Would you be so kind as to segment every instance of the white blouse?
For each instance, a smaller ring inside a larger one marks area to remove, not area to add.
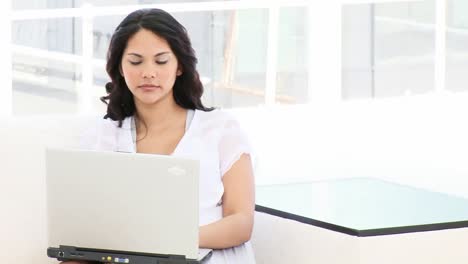
[[[251,153],[251,148],[247,137],[240,127],[238,121],[231,115],[221,110],[215,110],[208,112],[194,110],[192,121],[187,123],[186,131],[176,147],[172,155],[200,160],[199,210],[199,220],[200,226],[216,222],[222,218],[222,207],[221,203],[224,190],[222,177],[242,155]],[[134,122],[133,117],[129,117],[124,120],[121,128],[118,127],[118,122],[107,119],[100,119],[83,135],[81,145],[86,149],[136,153],[136,147],[134,141]],[[248,242],[237,247],[221,250],[215,250],[207,263],[212,264],[234,263],[239,264],[255,263],[251,246]]]

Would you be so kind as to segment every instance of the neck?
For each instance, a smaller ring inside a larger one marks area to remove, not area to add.
[[[163,100],[155,104],[149,105],[142,104],[142,103],[135,100],[136,114],[136,120],[137,130],[144,122],[144,126],[148,129],[166,126],[177,119],[182,115],[186,113],[186,109],[183,108],[176,104],[174,100]]]

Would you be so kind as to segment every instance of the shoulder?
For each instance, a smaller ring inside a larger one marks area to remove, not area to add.
[[[82,148],[87,149],[101,149],[103,145],[114,145],[115,140],[117,135],[120,130],[131,127],[131,122],[132,118],[128,117],[124,120],[121,129],[119,126],[119,122],[109,119],[105,119],[102,117],[96,117],[91,120],[83,130],[81,134],[80,144]]]
[[[207,138],[212,142],[217,142],[220,144],[228,142],[243,141],[247,141],[247,136],[245,132],[237,118],[231,113],[227,111],[217,109],[209,112],[197,111],[196,114],[198,130],[202,135],[202,137]]]
[[[207,112],[199,110],[196,110],[196,117],[200,125],[203,127],[211,129],[223,129],[232,125],[234,125],[238,124],[238,122],[235,116],[224,110],[217,109]]]
[[[126,129],[131,127],[131,122],[133,117],[127,117],[123,120],[122,125],[122,127],[119,127],[119,122],[117,121],[112,120],[108,118],[99,117],[94,120],[90,123],[90,127],[94,127],[95,129],[112,130],[117,130],[122,128]]]
[[[97,117],[93,119],[89,121],[89,123],[84,132],[88,131],[99,132],[112,132],[117,130],[120,129],[118,120],[116,121],[109,119],[110,118],[105,119],[102,117]],[[123,121],[122,128],[128,127],[126,126],[130,127],[130,118],[128,117]]]

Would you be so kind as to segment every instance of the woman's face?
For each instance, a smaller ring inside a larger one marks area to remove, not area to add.
[[[129,89],[134,96],[135,104],[142,104],[149,105],[156,104],[164,100],[173,100],[172,91],[177,76],[181,74],[176,56],[173,53],[167,41],[150,31],[145,29],[141,29],[131,37],[128,41],[122,57],[121,66],[121,72]]]

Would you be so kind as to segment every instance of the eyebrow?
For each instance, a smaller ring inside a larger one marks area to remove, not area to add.
[[[153,56],[156,57],[166,54],[168,54],[171,52],[167,51],[164,51],[166,52],[161,52],[156,54],[156,55]],[[129,53],[126,55],[132,55],[140,58],[144,57],[142,55],[135,53]]]

